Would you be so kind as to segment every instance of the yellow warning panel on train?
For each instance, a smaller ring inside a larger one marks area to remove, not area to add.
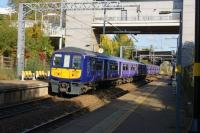
[[[81,77],[81,73],[82,71],[78,69],[73,69],[59,68],[52,68],[51,71],[51,75],[58,78],[73,79],[79,79]]]

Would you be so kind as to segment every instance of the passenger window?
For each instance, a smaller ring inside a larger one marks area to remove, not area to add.
[[[118,63],[114,63],[114,70],[118,70]]]
[[[115,62],[110,62],[110,63],[109,67],[110,65],[110,70],[118,70],[118,64]]]
[[[128,70],[128,64],[126,64],[126,70]]]
[[[135,70],[135,66],[133,64],[131,67],[131,70]]]
[[[72,68],[79,69],[81,68],[81,56],[76,56],[78,55],[74,56],[73,55]]]
[[[128,70],[128,64],[123,64],[123,70]]]
[[[103,62],[101,61],[97,61],[96,64],[96,70],[102,70]]]
[[[127,69],[126,68],[125,64],[123,64],[123,70]]]

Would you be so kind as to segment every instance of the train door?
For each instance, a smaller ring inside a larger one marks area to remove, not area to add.
[[[108,61],[106,60],[104,60],[104,79],[107,79],[107,75],[108,67]]]
[[[102,80],[104,78],[103,75],[103,71],[104,73],[103,68],[103,60],[101,59],[96,59],[95,64],[95,69],[96,73],[95,76],[96,74],[95,79],[98,80]]]
[[[129,75],[129,65],[127,64],[122,64],[123,68],[122,66],[122,76],[124,77],[128,77]]]
[[[87,65],[87,77],[89,81],[93,81],[94,79],[95,63],[95,60],[92,58],[88,58]]]
[[[119,72],[119,77],[122,77],[122,64],[123,63],[119,62],[119,68],[118,66]]]

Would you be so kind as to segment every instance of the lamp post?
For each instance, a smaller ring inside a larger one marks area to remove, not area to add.
[[[180,22],[179,29],[179,40],[178,51],[178,55],[176,65],[176,73],[177,77],[176,75],[177,87],[176,85],[177,89],[176,87],[177,94],[176,99],[176,107],[177,105],[176,110],[176,133],[180,133],[180,101],[181,85],[181,68],[182,60],[181,55],[182,57],[182,50],[181,52],[182,46],[182,11],[160,11],[159,14],[167,14],[178,13],[179,15],[179,21],[180,19],[179,24]]]
[[[189,133],[200,133],[200,83],[199,85],[200,81],[200,37],[199,39],[200,33],[200,13],[199,15],[200,9],[200,1],[198,0],[196,0],[195,5],[196,3],[195,14],[195,61],[193,70],[194,82],[194,91],[193,108],[193,112],[192,123],[190,128]]]
[[[104,15],[103,28],[103,35],[105,35],[106,27],[106,19],[105,21],[106,17],[106,0],[104,0],[105,4],[104,2]]]
[[[136,48],[133,46],[126,46],[122,45],[121,47],[120,45],[120,58],[123,58],[123,50],[126,49],[132,49],[132,50]]]

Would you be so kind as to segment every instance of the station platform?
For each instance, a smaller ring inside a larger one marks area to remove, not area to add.
[[[49,95],[48,94],[48,81],[29,80],[22,81],[18,80],[17,80],[0,80],[0,105],[4,105],[16,103],[41,97]]]
[[[48,86],[48,81],[31,80],[26,80],[24,81],[18,80],[0,80],[0,91],[3,90],[15,89],[26,88],[30,88],[42,86]]]
[[[63,125],[50,132],[52,133],[109,133],[113,132],[114,133],[175,133],[176,129],[176,97],[173,93],[174,89],[173,87],[168,85],[168,79],[160,79],[160,80],[152,82],[140,88],[135,91],[128,93],[117,99],[111,102],[103,107],[98,109],[95,111],[86,114]]]

